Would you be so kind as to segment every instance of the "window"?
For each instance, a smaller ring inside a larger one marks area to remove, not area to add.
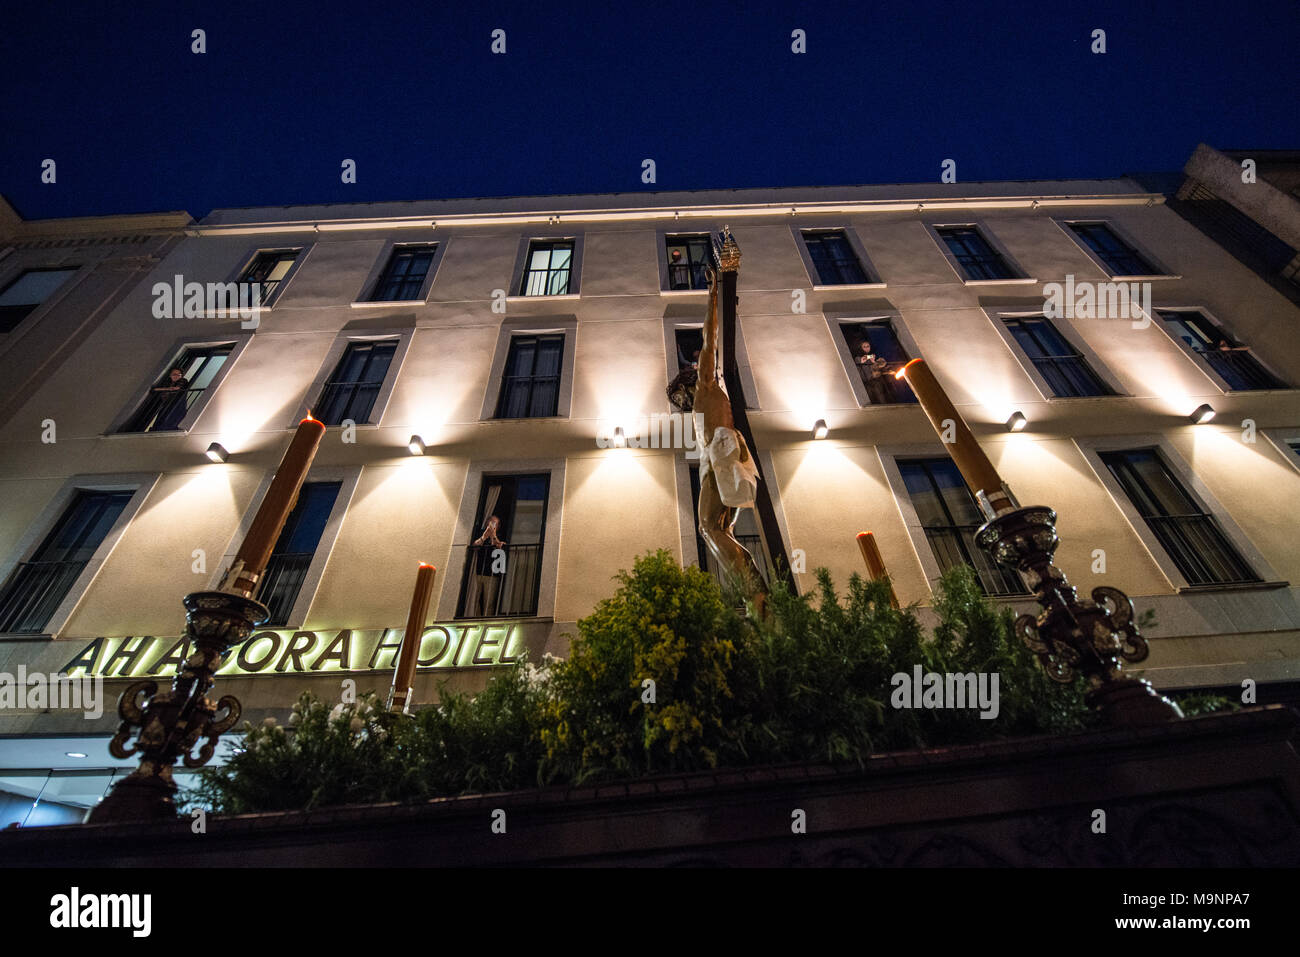
[[[964,273],[967,280],[986,280],[1015,279],[1016,275],[1002,255],[993,248],[976,227],[971,226],[936,227],[936,231],[947,246]]]
[[[962,563],[972,566],[983,590],[991,596],[1010,596],[1027,594],[1027,590],[1018,572],[993,561],[974,541],[974,533],[985,522],[974,498],[951,459],[943,458],[898,461],[899,470],[927,540],[942,572]]]
[[[1068,223],[1069,227],[1092,252],[1103,261],[1112,276],[1139,276],[1156,274],[1157,270],[1130,246],[1126,243],[1105,223]]]
[[[26,270],[0,292],[0,334],[12,331],[20,321],[50,297],[66,280],[77,272],[76,268]]]
[[[296,261],[301,249],[260,250],[241,275],[238,281],[242,283],[260,283],[260,298],[256,301],[261,305],[266,305],[273,299],[278,289]]]
[[[706,234],[685,236],[666,236],[666,245],[668,285],[669,290],[696,290],[707,289],[706,267],[711,263],[711,238]]]
[[[117,520],[133,495],[133,491],[78,490],[73,500],[53,529],[29,560],[19,564],[0,593],[0,633],[41,633]]]
[[[678,372],[696,363],[703,346],[703,328],[678,328],[673,330],[676,349],[676,359]]]
[[[1293,454],[1295,454],[1297,458],[1300,458],[1300,439],[1295,440],[1288,440],[1286,444]]]
[[[495,418],[549,417],[557,415],[564,342],[564,334],[515,335],[511,339]]]
[[[915,403],[916,399],[908,385],[893,374],[911,359],[899,341],[890,321],[886,319],[860,323],[843,323],[840,327],[850,354],[865,386],[870,404]]]
[[[473,531],[476,538],[468,547],[456,618],[498,617],[531,617],[537,613],[550,480],[549,473],[527,475],[484,475]]]
[[[302,485],[297,502],[290,513],[274,547],[256,598],[268,607],[271,616],[264,626],[275,627],[287,625],[341,487],[341,481],[327,482],[307,482]]]
[[[1200,312],[1157,311],[1176,337],[1200,357],[1226,384],[1231,391],[1243,391],[1286,388],[1286,386],[1259,363],[1248,348],[1240,345]]]
[[[376,399],[385,379],[397,345],[395,340],[350,342],[323,390],[313,414],[327,425],[338,425],[348,418],[357,423],[367,423]]]
[[[733,531],[733,536],[754,558],[760,572],[768,580],[770,562],[756,518],[755,509],[741,509]],[[698,515],[700,488],[699,465],[688,465],[691,494],[692,521],[695,533],[698,567],[706,570],[721,583],[726,583],[721,569],[710,552],[700,532]]]
[[[126,433],[156,432],[178,430],[186,415],[208,388],[229,357],[234,345],[224,345],[188,348],[170,365],[162,380],[152,387],[143,403],[119,431]]]
[[[546,296],[565,295],[569,293],[574,253],[574,244],[573,240],[555,241],[534,240],[530,243],[520,292],[520,296]]]
[[[1100,457],[1189,585],[1226,584],[1252,582],[1260,580],[1225,536],[1215,518],[1206,512],[1177,479],[1154,448],[1126,451],[1102,452]]]
[[[1045,317],[1026,317],[1022,318],[1007,318],[1003,320],[1014,338],[1056,397],[1072,397],[1110,395],[1115,394],[1092,369],[1079,351],[1064,338]]]
[[[864,284],[870,281],[857,255],[843,230],[828,231],[802,231],[802,237],[817,273],[817,280],[819,285]]]
[[[369,301],[378,302],[418,300],[433,261],[437,244],[395,246],[385,268],[376,283]]]

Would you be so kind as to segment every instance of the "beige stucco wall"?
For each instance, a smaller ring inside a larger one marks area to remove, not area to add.
[[[601,425],[665,410],[664,318],[703,318],[705,296],[660,294],[657,229],[692,232],[689,220],[566,224],[584,239],[581,296],[557,301],[509,301],[505,316],[492,310],[493,290],[509,287],[521,235],[554,235],[553,227],[482,226],[190,236],[153,267],[0,424],[0,557],[12,560],[51,499],[74,474],[149,473],[160,477],[59,636],[71,643],[99,635],[179,633],[182,595],[211,581],[191,570],[193,549],[204,549],[213,575],[288,441],[296,417],[340,332],[413,330],[381,422],[357,429],[355,445],[331,428],[318,454],[316,468],[359,471],[355,489],[302,627],[320,630],[401,626],[417,560],[440,567],[435,606],[445,608],[462,552],[456,536],[474,462],[563,460],[562,508],[547,540],[557,553],[554,619],[572,623],[613,590],[612,576],[650,548],[667,547],[681,558],[680,487],[671,450],[599,450],[594,439]],[[1100,583],[1118,586],[1161,615],[1152,662],[1181,684],[1210,667],[1219,678],[1264,662],[1271,677],[1300,676],[1300,622],[1294,589],[1234,593],[1253,637],[1234,640],[1226,599],[1176,592],[1075,441],[1117,435],[1160,435],[1180,454],[1283,581],[1300,579],[1293,529],[1300,470],[1266,439],[1243,443],[1241,420],[1253,418],[1259,430],[1300,426],[1296,391],[1225,395],[1157,324],[1142,330],[1118,320],[1065,319],[1127,395],[1102,399],[1044,399],[983,308],[1042,305],[1042,283],[1106,278],[1053,218],[1110,219],[1179,277],[1152,281],[1155,304],[1203,307],[1261,353],[1291,382],[1300,383],[1296,308],[1173,213],[1158,204],[939,213],[924,211],[805,215],[795,225],[854,228],[885,287],[812,290],[786,212],[731,223],[743,252],[739,312],[745,355],[757,392],[751,419],[760,449],[770,457],[789,547],[806,553],[805,589],[823,564],[841,585],[862,566],[853,535],[873,529],[903,602],[930,602],[930,584],[882,465],[880,448],[936,446],[933,430],[917,407],[859,408],[825,315],[897,316],[1023,503],[1049,503],[1060,513],[1060,563],[1083,593]],[[301,265],[187,435],[104,435],[178,339],[243,336],[237,320],[155,319],[150,286],[178,274],[201,281],[224,281],[255,249],[309,245]],[[574,319],[571,415],[559,421],[481,421],[503,319],[559,320]],[[361,308],[351,306],[389,239],[444,242],[445,251],[427,303]],[[922,223],[981,222],[1036,283],[970,287],[961,282]],[[1120,193],[1136,187],[1112,183],[973,184],[964,195]],[[675,195],[671,202],[736,202],[798,195],[798,191]],[[875,187],[833,196],[921,195],[934,187]],[[1203,401],[1220,411],[1214,424],[1193,428],[1185,415]],[[1017,408],[1031,420],[1027,432],[1008,436],[1001,424]],[[201,452],[215,440],[232,452],[225,465],[207,464]],[[218,211],[207,222],[256,221],[260,211]],[[423,435],[430,454],[413,459],[404,448],[411,433]],[[533,200],[482,202],[484,209],[540,208]],[[829,421],[831,437],[813,443],[808,432],[817,417]],[[388,215],[382,208],[343,208],[330,217]],[[39,422],[57,421],[58,443],[41,443]],[[326,218],[321,210],[276,210],[266,216]],[[1107,573],[1091,574],[1093,550],[1106,551]],[[793,289],[806,291],[806,313],[791,312]],[[265,689],[292,679],[238,679]],[[591,205],[618,206],[620,197],[592,197]],[[668,204],[642,194],[621,203]]]

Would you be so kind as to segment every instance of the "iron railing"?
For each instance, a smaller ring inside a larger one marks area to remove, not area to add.
[[[1250,583],[1260,580],[1227,539],[1212,516],[1205,514],[1147,516],[1146,520],[1162,546],[1191,585]]]
[[[1286,388],[1286,386],[1260,365],[1250,352],[1241,350],[1230,351],[1214,349],[1197,350],[1210,366],[1228,385],[1231,390],[1242,391]]]
[[[267,606],[270,616],[265,624],[269,627],[288,624],[288,620],[305,579],[313,557],[313,553],[283,553],[273,554],[262,577],[258,600]]]
[[[131,433],[140,433],[175,430],[179,429],[179,424],[205,390],[205,388],[193,388],[180,392],[157,392],[151,391],[140,408],[120,431]]]
[[[531,617],[537,614],[542,559],[544,543],[533,544],[505,545],[497,554],[497,547],[490,544],[466,546],[466,557],[456,618]]]
[[[981,587],[988,596],[999,597],[1024,596],[1030,594],[1018,572],[991,560],[975,543],[974,536],[979,525],[957,525],[955,526],[926,527],[924,531],[933,553],[943,572],[961,563],[972,566]]]

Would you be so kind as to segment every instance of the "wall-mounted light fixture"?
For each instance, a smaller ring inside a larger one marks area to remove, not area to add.
[[[624,431],[621,426],[617,426],[614,431],[610,444],[610,448],[625,448],[627,443]]]
[[[815,440],[824,439],[828,434],[829,430],[825,419],[818,419],[813,427],[812,435]]]
[[[426,448],[425,444],[420,435],[412,435],[408,442],[408,449],[412,455],[421,455],[425,454]]]
[[[1016,411],[1010,416],[1006,422],[1006,427],[1009,432],[1020,432],[1027,426],[1027,419],[1022,412]]]
[[[1189,417],[1190,421],[1194,424],[1203,424],[1209,422],[1215,417],[1216,413],[1212,406],[1208,404],[1202,404],[1193,411]]]
[[[225,447],[219,443],[213,441],[205,451],[206,458],[215,463],[222,463],[226,462],[229,454]]]

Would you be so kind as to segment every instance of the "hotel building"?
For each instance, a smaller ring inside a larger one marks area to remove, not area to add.
[[[774,522],[766,539],[748,512],[737,533],[759,555],[787,555],[801,591],[825,565],[841,588],[863,566],[854,535],[873,530],[900,601],[929,606],[940,572],[959,561],[973,564],[987,593],[1023,611],[1036,609],[1017,573],[991,565],[972,543],[979,512],[926,417],[893,372],[912,357],[926,360],[1021,503],[1054,506],[1062,541],[1056,560],[1082,593],[1110,584],[1156,615],[1145,673],[1160,690],[1257,686],[1260,703],[1293,699],[1300,668],[1300,553],[1294,538],[1300,486],[1300,314],[1292,300],[1133,179],[636,193],[218,210],[197,223],[184,214],[41,223],[0,220],[0,671],[104,676],[104,715],[92,720],[70,709],[0,709],[0,821],[74,820],[108,788],[116,762],[106,756],[116,697],[131,679],[170,675],[181,655],[182,595],[214,587],[231,561],[296,425],[309,411],[329,427],[261,586],[272,617],[222,668],[215,691],[240,697],[247,718],[284,717],[302,690],[336,700],[345,678],[385,695],[419,561],[438,567],[414,701],[435,701],[439,682],[473,691],[519,653],[564,655],[568,636],[640,553],[666,547],[685,563],[708,564],[693,518],[698,469],[664,391],[697,349],[708,298],[702,274],[711,236],[728,225],[741,248],[736,359]],[[214,306],[207,285],[258,284],[242,315]]]

